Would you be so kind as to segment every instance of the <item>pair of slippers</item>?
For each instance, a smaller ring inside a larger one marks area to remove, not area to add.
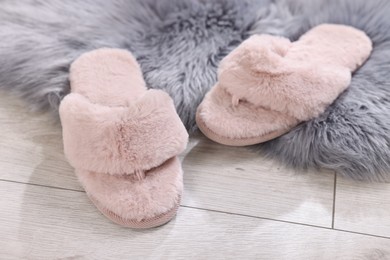
[[[188,134],[176,112],[172,99],[162,90],[148,90],[136,59],[127,51],[115,49],[99,49],[83,55],[72,64],[70,71],[71,94],[65,97],[60,106],[60,117],[62,123],[65,155],[73,167],[89,198],[102,213],[117,224],[133,228],[151,228],[165,224],[175,216],[179,206],[183,188],[182,169],[177,157],[187,146]],[[351,73],[364,63],[372,50],[371,42],[365,34],[353,28],[339,25],[321,25],[312,30],[295,43],[283,38],[266,35],[254,36],[246,41],[223,60],[219,72],[219,81],[206,96],[197,112],[197,122],[200,129],[211,139],[223,144],[240,146],[260,143],[284,134],[299,123],[319,115],[347,88],[351,80]]]

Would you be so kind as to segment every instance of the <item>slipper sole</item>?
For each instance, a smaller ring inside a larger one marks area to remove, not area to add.
[[[289,128],[271,132],[264,135],[252,137],[236,139],[229,137],[223,136],[216,133],[210,129],[200,116],[200,111],[202,110],[202,106],[200,105],[196,114],[196,122],[198,127],[203,134],[210,139],[218,143],[229,146],[238,146],[236,147],[245,146],[249,146],[257,144],[266,142],[281,136],[287,133],[297,125],[294,125]]]
[[[105,207],[96,199],[92,195],[88,194],[87,195],[89,198],[96,207],[102,214],[113,222],[121,226],[134,229],[146,229],[158,227],[166,224],[174,218],[179,208],[181,200],[181,194],[177,197],[175,206],[166,212],[151,218],[144,219],[140,221],[131,219],[127,219],[120,216]]]

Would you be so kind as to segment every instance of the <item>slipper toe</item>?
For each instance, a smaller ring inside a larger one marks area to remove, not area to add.
[[[225,145],[240,146],[245,146],[267,141],[289,131],[290,127],[297,124],[298,120],[295,118],[279,112],[270,110],[260,107],[255,107],[251,104],[247,102],[240,102],[238,106],[232,103],[231,99],[231,95],[222,88],[217,86],[208,93],[202,103],[198,108],[196,117],[197,125],[204,134],[212,140]]]
[[[180,203],[181,196],[183,188],[182,179],[182,171],[180,162],[176,156],[162,165],[144,173],[145,176],[140,177],[135,175],[110,175],[76,169],[76,173],[90,199],[103,214],[114,222],[125,227],[138,228],[150,228],[159,226],[165,224],[175,216]]]

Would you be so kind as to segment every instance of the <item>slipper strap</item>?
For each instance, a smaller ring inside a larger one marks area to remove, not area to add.
[[[159,166],[169,159],[178,155],[184,150],[187,144],[188,136],[187,132],[176,112],[172,99],[165,92],[158,90],[149,90],[139,99],[127,107],[109,107],[91,103],[88,99],[81,95],[73,93],[65,97],[60,106],[60,115],[63,128],[64,151],[67,158],[74,168],[96,172],[112,174],[134,174],[140,171],[145,171]]]
[[[301,53],[297,56],[290,42],[286,39],[265,35],[257,35],[249,38],[224,59],[220,65],[218,86],[222,88],[232,96],[233,106],[243,102],[249,103],[255,107],[259,107],[279,112],[303,121],[313,118],[321,113],[351,84],[351,70],[348,66],[344,66],[335,59],[334,63],[322,61],[316,58],[311,58],[310,45],[308,49],[302,48],[298,49]],[[363,50],[360,59],[366,60],[370,53],[370,41],[368,37],[350,28],[352,37],[357,33],[364,43]],[[342,36],[334,40],[336,44],[345,40]],[[296,56],[309,57],[307,59],[291,58]],[[321,53],[325,58],[328,53]]]

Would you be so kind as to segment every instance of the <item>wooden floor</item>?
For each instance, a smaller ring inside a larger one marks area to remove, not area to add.
[[[281,167],[277,162],[266,159],[245,148],[230,148],[215,144],[201,136],[192,137],[188,149],[181,157],[185,174],[185,192],[181,207],[176,218],[165,226],[153,230],[135,231],[123,228],[111,223],[92,206],[63,155],[60,126],[51,121],[50,116],[33,113],[26,110],[22,102],[0,92],[0,259],[204,259],[390,259],[390,184],[375,184],[359,183],[337,177],[333,172],[319,172],[301,173]]]

